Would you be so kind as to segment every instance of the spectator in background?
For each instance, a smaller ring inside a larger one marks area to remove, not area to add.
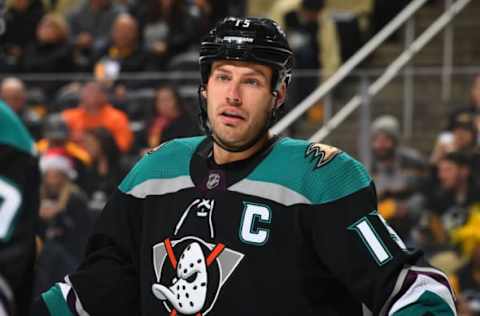
[[[338,42],[338,37],[335,25],[333,21],[324,8],[325,4],[325,0],[304,0],[300,1],[291,1],[287,2],[290,6],[285,5],[282,1],[277,3],[284,12],[283,18],[281,20],[287,34],[287,39],[295,54],[295,65],[296,69],[319,69],[319,77],[300,77],[292,81],[292,85],[290,89],[289,104],[297,104],[307,96],[316,87],[319,82],[333,74],[340,65],[340,48]],[[313,122],[318,122],[322,117],[323,110],[320,104],[311,108],[308,113],[309,120]],[[280,14],[278,8],[271,9],[276,14]]]
[[[157,89],[155,94],[154,113],[153,117],[147,125],[147,132],[146,143],[149,148],[154,148],[164,142],[175,138],[199,135],[200,131],[196,123],[185,110],[185,107],[181,98],[177,90],[171,86],[162,86]]]
[[[456,229],[465,224],[473,208],[480,206],[480,191],[473,180],[472,173],[470,156],[466,153],[462,152],[450,152],[440,159],[438,163],[437,172],[438,182],[428,187],[427,195],[427,201],[426,205],[430,215],[428,223],[434,243],[439,244],[445,244],[450,241],[450,234]]]
[[[23,70],[27,72],[47,72],[45,73],[69,72],[74,70],[72,50],[69,40],[69,27],[65,20],[61,15],[47,14],[39,22],[34,40],[30,42],[26,49],[23,61]]]
[[[289,42],[298,57],[295,64],[297,68],[320,68],[326,77],[334,73],[336,69],[340,66],[340,51],[337,31],[334,23],[325,8],[325,0],[302,0],[297,5],[292,4],[293,8],[286,9],[281,23],[285,26]]]
[[[115,108],[109,103],[106,90],[104,86],[97,82],[88,82],[81,88],[80,103],[77,108],[63,110],[62,115],[69,128],[71,139],[79,143],[83,143],[83,139],[87,130],[92,128],[103,127],[110,131],[114,138],[121,152],[128,152],[131,147],[133,139],[133,134],[129,126],[129,121],[127,115],[123,112]]]
[[[3,48],[5,55],[0,57],[3,61],[0,64],[0,72],[12,72],[20,70],[20,64],[24,53],[24,49],[35,37],[38,24],[45,12],[42,0],[12,0],[7,6],[7,10],[5,14],[6,31],[1,38],[0,44]]]
[[[422,199],[420,195],[419,190],[424,182],[427,174],[427,165],[425,161],[418,152],[411,148],[400,146],[400,127],[397,119],[392,116],[386,115],[377,118],[373,123],[371,132],[372,138],[372,157],[371,174],[375,181],[379,204],[379,211],[389,223],[400,235],[406,241],[410,240],[411,227],[419,217],[422,205]]]
[[[403,10],[410,0],[398,0],[394,1],[386,0],[375,0],[374,4],[372,20],[372,33],[375,34],[381,30],[385,26],[397,15]],[[398,31],[395,35],[389,38],[396,40],[399,34]]]
[[[119,14],[126,12],[126,8],[119,4],[114,3],[110,0],[86,0],[84,3],[71,13],[68,19],[72,33],[75,47],[75,64],[83,70],[90,70],[92,66],[93,51],[97,50],[107,42],[110,35],[113,24]]]
[[[341,52],[342,62],[346,61],[354,54],[358,51],[366,40],[368,36],[370,24],[370,16],[373,10],[374,0],[327,0],[327,6],[336,25],[339,36]]]
[[[245,6],[245,3],[241,4],[239,3],[243,1],[209,0],[193,0],[193,6],[192,10],[200,19],[200,28],[202,34],[206,34],[211,28],[215,26],[216,22],[225,17],[230,15],[239,16],[243,16],[244,13],[234,11],[241,11],[242,7]],[[253,1],[257,4],[262,4],[268,1],[266,0],[261,1]],[[258,14],[252,14],[248,13],[247,16],[261,16]],[[263,13],[268,12],[266,9]]]
[[[451,130],[449,131],[442,132],[439,136],[432,152],[430,159],[431,164],[435,166],[448,152],[463,151],[472,153],[476,148],[478,143],[477,138],[478,131],[475,125],[474,118],[470,113],[462,112],[455,116],[454,120],[451,124]]]
[[[54,240],[63,245],[66,251],[78,262],[81,258],[92,223],[92,218],[87,206],[87,196],[80,188],[73,183],[77,175],[72,162],[67,156],[55,153],[45,153],[40,160],[40,168],[42,172],[41,198],[40,215],[42,228],[47,240]]]
[[[41,135],[41,130],[42,116],[27,104],[27,92],[24,83],[20,79],[13,77],[9,77],[2,80],[0,84],[0,99],[10,106],[23,122],[34,139],[39,139]]]
[[[120,14],[115,20],[113,24],[110,39],[96,54],[95,60],[98,61],[95,67],[96,76],[100,78],[107,77],[114,79],[118,76],[120,72],[135,72],[144,70],[146,63],[147,57],[139,40],[139,32],[137,20],[132,16],[128,14]],[[107,74],[108,71],[112,72]]]
[[[60,114],[56,113],[46,117],[44,121],[43,138],[37,142],[37,149],[39,153],[43,155],[47,153],[54,153],[68,157],[74,163],[74,168],[78,174],[78,183],[81,183],[86,170],[91,164],[92,160],[89,154],[83,147],[69,139],[69,132],[66,123]]]
[[[470,88],[470,93],[469,98],[470,98],[468,106],[457,109],[450,115],[450,119],[449,126],[450,129],[457,119],[457,117],[465,113],[472,115],[477,131],[480,131],[480,74],[477,74],[473,79],[472,84]],[[480,135],[478,135],[477,139],[480,139]]]
[[[163,69],[170,58],[188,49],[193,41],[202,35],[200,25],[197,17],[193,16],[187,8],[183,0],[147,0],[139,12],[139,20],[142,21],[142,34],[146,50],[151,57],[151,66],[155,69]]]
[[[471,215],[469,220],[466,225],[457,230],[453,235],[454,241],[463,245],[463,254],[467,259],[467,263],[462,267],[450,278],[452,286],[459,297],[459,315],[467,315],[469,316],[480,315],[480,228],[480,212],[477,208]]]
[[[89,206],[91,210],[98,212],[102,210],[106,203],[108,198],[113,193],[119,182],[125,174],[120,162],[119,151],[116,143],[109,131],[104,128],[94,128],[86,131],[83,143],[92,158],[92,166],[87,170],[85,180],[82,185],[89,197]]]
[[[87,238],[93,225],[93,218],[87,206],[87,198],[84,192],[72,182],[76,175],[74,168],[68,157],[54,153],[48,153],[41,156],[40,167],[43,175],[40,193],[40,230],[43,237],[44,243],[37,261],[37,271],[35,289],[35,293],[41,293],[53,283],[62,280],[64,274],[73,271],[78,265],[86,244]]]

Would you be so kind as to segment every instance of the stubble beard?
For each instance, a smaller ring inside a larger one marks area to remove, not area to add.
[[[271,113],[267,110],[263,115],[262,119],[254,124],[246,127],[242,135],[235,135],[233,140],[228,140],[228,138],[221,135],[222,133],[218,133],[218,129],[212,125],[212,137],[226,147],[234,148],[244,146],[256,138],[260,138],[257,140],[260,141],[264,137],[258,137],[259,133],[265,133],[269,130],[265,127],[268,123]],[[236,127],[224,127],[224,129],[234,128]],[[250,132],[254,128],[254,132]],[[224,134],[228,134],[227,130]],[[222,124],[221,122],[218,124]]]

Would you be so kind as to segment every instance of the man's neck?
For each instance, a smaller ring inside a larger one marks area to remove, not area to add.
[[[264,147],[267,142],[271,139],[271,135],[267,134],[267,135],[256,143],[256,144],[244,151],[238,152],[231,152],[226,150],[221,147],[215,142],[213,142],[213,157],[216,164],[220,165],[232,162],[246,159],[252,156]]]
[[[88,115],[90,115],[94,116],[99,114],[103,109],[106,105],[107,104],[103,104],[96,107],[84,107],[85,111]]]

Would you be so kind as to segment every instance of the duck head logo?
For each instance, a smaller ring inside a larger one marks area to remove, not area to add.
[[[319,168],[327,164],[331,161],[338,155],[342,152],[338,149],[328,145],[317,143],[311,143],[307,148],[305,152],[305,158],[312,161],[316,160],[315,167],[314,165],[314,170]]]
[[[152,293],[160,300],[171,315],[206,315],[213,307],[219,295],[220,290],[245,255],[227,248],[221,243],[215,245],[204,241],[196,237],[186,237],[172,242],[168,239],[161,243],[157,244],[153,247],[154,265],[157,281],[152,286]]]

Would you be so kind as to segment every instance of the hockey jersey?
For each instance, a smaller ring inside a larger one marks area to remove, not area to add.
[[[42,295],[44,313],[52,315],[286,315],[396,315],[455,315],[453,296],[445,274],[422,263],[420,252],[406,249],[403,243],[377,212],[375,191],[372,180],[361,164],[336,148],[289,138],[275,138],[263,149],[248,159],[217,166],[212,158],[212,144],[210,138],[196,137],[170,141],[144,156],[122,182],[102,213],[89,243],[86,258],[77,271]]]
[[[19,119],[7,105],[0,101],[0,315],[30,315],[29,311],[33,288],[33,272],[35,256],[35,247],[34,230],[38,214],[39,184],[40,179],[37,160],[34,149],[34,142]]]

